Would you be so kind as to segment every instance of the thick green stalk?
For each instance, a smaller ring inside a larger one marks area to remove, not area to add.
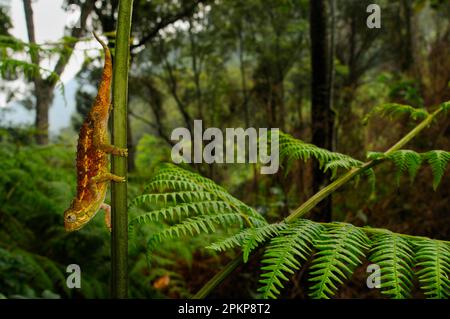
[[[298,218],[303,216],[314,208],[318,203],[338,189],[356,176],[376,165],[380,164],[384,160],[380,159],[381,160],[373,160],[365,163],[360,167],[352,169],[318,192],[310,198],[287,217],[283,220],[288,223],[293,221]],[[193,298],[198,299],[204,298],[216,287],[235,269],[242,263],[242,256],[241,254],[228,264],[218,273],[203,286],[200,290]],[[388,155],[400,149],[416,136],[433,121],[434,118],[442,111],[442,107],[431,114],[406,135],[384,153],[384,155]]]
[[[113,118],[112,141],[113,145],[123,148],[127,147],[127,115],[128,83],[129,47],[131,25],[132,9],[133,0],[121,0],[119,5],[116,43],[113,76]],[[128,248],[128,223],[127,200],[127,183],[118,183],[112,182],[111,192],[112,212],[112,237],[111,241],[112,275],[111,294],[112,298],[118,298],[123,299],[128,297],[128,272],[127,268]],[[125,157],[112,156],[112,170],[113,174],[126,177],[127,171],[127,161]]]
[[[242,260],[242,253],[241,253],[231,261],[219,272],[204,285],[191,299],[203,299],[213,290],[230,274],[241,264]]]

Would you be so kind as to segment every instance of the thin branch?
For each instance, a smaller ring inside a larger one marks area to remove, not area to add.
[[[165,17],[161,18],[160,22],[159,22],[145,35],[141,39],[138,43],[131,45],[131,50],[144,46],[148,42],[154,39],[158,35],[159,31],[181,19],[188,17],[193,15],[199,4],[206,4],[210,2],[210,0],[196,0],[192,2],[187,6],[183,7],[181,11],[173,15],[169,15]]]
[[[192,121],[191,117],[187,111],[186,106],[181,100],[179,96],[178,97],[177,81],[174,74],[172,66],[167,59],[165,52],[159,53],[163,56],[163,60],[165,69],[168,75],[168,81],[166,81],[167,84],[179,110],[185,122],[187,128],[192,132]]]
[[[171,146],[175,145],[175,144],[164,131],[161,123],[155,118],[157,123],[156,124],[152,122],[144,117],[137,114],[130,110],[127,113],[136,119],[139,120],[158,132],[159,136],[163,139]]]
[[[86,23],[87,19],[92,11],[94,7],[95,1],[87,1],[81,6],[80,23],[80,28],[74,27],[71,31],[71,37],[77,40],[76,41],[72,41],[66,44],[67,48],[66,54],[62,53],[60,57],[55,66],[54,71],[58,76],[61,76],[71,56],[73,50],[78,41],[82,37],[83,32],[86,28]]]

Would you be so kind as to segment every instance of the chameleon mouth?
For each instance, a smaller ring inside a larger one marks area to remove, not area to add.
[[[74,223],[66,222],[65,223],[65,230],[68,232],[72,232],[80,229],[84,225],[78,225]]]

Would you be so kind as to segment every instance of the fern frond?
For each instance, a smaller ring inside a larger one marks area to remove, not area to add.
[[[424,160],[428,162],[431,167],[434,179],[433,180],[433,188],[436,190],[446,170],[448,163],[450,160],[450,152],[445,151],[441,150],[431,150],[433,151],[426,152],[423,156]]]
[[[337,285],[342,283],[352,275],[357,266],[362,263],[361,258],[365,257],[366,250],[368,250],[370,240],[364,232],[351,224],[336,223],[325,232],[321,233],[320,237],[316,242],[314,246],[317,252],[314,256],[314,260],[310,269],[310,276],[309,281],[316,283],[310,287],[310,297],[319,299],[326,298],[330,298],[338,289]]]
[[[398,185],[401,173],[408,171],[412,183],[413,182],[418,170],[423,163],[426,162],[430,165],[433,175],[433,189],[437,189],[444,174],[450,160],[450,152],[442,150],[432,150],[425,153],[420,153],[410,150],[397,150],[387,155],[379,152],[369,152],[367,157],[372,160],[389,160],[393,162],[397,169],[395,177]]]
[[[138,196],[132,201],[130,205],[139,207],[144,204],[149,205],[155,205],[160,204],[164,205],[182,203],[189,203],[201,201],[209,201],[213,199],[211,193],[203,191],[173,191],[175,192],[159,193],[155,193],[145,194]]]
[[[17,74],[20,72],[24,74],[29,80],[35,77],[40,73],[42,73],[46,76],[48,80],[54,82],[58,82],[63,85],[60,78],[58,74],[48,69],[39,66],[35,64],[29,63],[25,61],[9,58],[3,58],[0,64],[0,74],[2,78],[6,78],[13,74]]]
[[[282,281],[289,281],[285,274],[292,274],[302,266],[302,262],[306,261],[312,252],[312,248],[313,243],[323,229],[322,225],[304,219],[300,219],[292,223],[285,229],[280,231],[280,235],[272,239],[266,249],[262,262],[265,266],[261,268],[264,272],[261,276],[259,281],[262,286],[257,290],[262,293],[262,298],[276,298],[282,288],[284,287]]]
[[[430,298],[441,299],[445,299],[450,297],[450,281],[449,277],[450,273],[450,248],[446,243],[434,240],[421,240],[415,242],[416,246],[418,247],[415,258],[416,262],[416,266],[422,268],[417,273],[421,287],[424,291],[425,295]]]
[[[368,113],[366,117],[363,120],[363,122],[367,122],[375,113],[383,117],[392,118],[407,114],[413,120],[421,120],[426,118],[430,114],[423,108],[415,108],[411,106],[395,103],[387,103],[375,107],[372,111]]]
[[[397,169],[396,174],[396,180],[398,185],[400,182],[400,177],[403,172],[408,171],[410,176],[411,182],[413,182],[417,173],[417,172],[421,165],[422,161],[422,157],[417,153],[413,151],[409,150],[398,150],[388,155],[388,159],[392,160],[395,165]]]
[[[414,254],[411,246],[407,240],[396,234],[386,231],[386,233],[375,235],[373,239],[373,245],[368,259],[373,263],[377,264],[381,269],[381,292],[395,299],[402,299],[407,298],[410,294],[410,290],[412,286],[413,270],[413,256]]]
[[[234,211],[230,205],[225,202],[221,201],[216,201],[211,200],[205,201],[191,202],[179,204],[175,206],[166,207],[158,210],[154,210],[143,214],[138,216],[131,220],[129,224],[132,225],[139,224],[143,225],[152,222],[157,222],[160,218],[166,220],[174,220],[176,215],[180,221],[184,217],[199,215],[215,214],[226,213],[230,213]]]
[[[224,200],[237,207],[244,210],[253,217],[262,219],[260,215],[256,211],[228,193],[224,188],[218,185],[213,181],[200,175],[178,167],[175,165],[167,163],[161,165],[159,169],[148,185],[146,187],[146,191],[153,193],[157,192],[178,191],[208,192],[216,199]]]
[[[363,163],[355,160],[348,161],[350,160],[344,159],[340,159],[338,160],[333,160],[325,164],[324,169],[324,171],[330,170],[332,174],[332,180],[336,177],[338,169],[341,168],[347,170],[349,170],[354,167],[358,167]]]
[[[335,175],[337,168],[341,168],[348,169],[352,167],[358,167],[363,163],[347,155],[327,150],[305,142],[295,138],[288,134],[281,132],[279,134],[279,139],[280,161],[286,159],[288,162],[288,167],[293,160],[301,160],[306,161],[312,158],[316,159],[324,170],[331,170]]]
[[[228,226],[234,224],[238,224],[242,228],[244,224],[243,218],[240,214],[236,213],[226,213],[228,214],[207,215],[197,216],[183,220],[181,223],[171,226],[164,230],[154,235],[150,240],[152,242],[160,242],[166,239],[173,239],[188,235],[194,236],[195,234],[215,232],[218,225],[223,225]]]
[[[247,262],[250,254],[253,250],[257,248],[260,244],[273,237],[278,235],[280,231],[286,228],[286,224],[282,222],[278,223],[264,225],[259,227],[254,227],[245,229],[238,233],[232,236],[218,242],[214,243],[206,247],[218,251],[223,251],[237,246],[241,246],[243,251],[243,261]]]
[[[257,228],[256,239],[252,246],[249,242],[249,251],[254,248],[263,236],[269,236],[277,227],[269,225],[268,230],[264,231],[264,226],[268,225],[264,218],[256,211],[231,195],[224,189],[209,179],[171,164],[162,164],[146,188],[149,193],[138,196],[130,206],[143,208],[148,211],[132,219],[129,224],[130,237],[134,237],[135,225],[143,225],[162,220],[173,221],[177,218],[176,223],[153,236],[149,242],[149,247],[165,239],[176,238],[185,235],[195,236],[201,233],[210,233],[215,231],[217,226],[229,226],[237,223],[241,229],[245,226]]]
[[[251,228],[244,229],[237,233],[222,240],[216,242],[206,247],[206,248],[218,251],[223,251],[237,247],[243,246],[248,239],[253,238],[258,242],[262,242],[271,237],[278,235],[279,232],[287,226],[284,222],[278,223],[263,225],[259,227]]]
[[[248,235],[249,237],[249,228],[242,230],[238,233],[206,246],[207,249],[210,249],[218,251],[225,251],[233,248],[242,246],[244,238],[245,239]]]

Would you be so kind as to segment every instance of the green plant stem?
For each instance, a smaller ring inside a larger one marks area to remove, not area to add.
[[[383,161],[383,159],[376,160],[373,160],[365,163],[360,167],[352,169],[330,184],[315,194],[286,218],[284,221],[288,223],[306,214],[321,201],[356,176],[360,174]],[[443,110],[440,108],[432,113],[424,120],[384,153],[384,157],[400,149],[431,123],[434,118]]]
[[[191,299],[203,299],[223,281],[230,274],[241,264],[242,260],[242,253],[241,253],[231,261],[219,272],[204,285]]]
[[[133,0],[121,0],[119,4],[116,45],[113,75],[113,120],[112,141],[113,145],[123,148],[127,148],[127,115],[128,83],[129,47],[131,25],[132,9]],[[127,200],[127,183],[118,183],[112,182],[111,192],[112,212],[111,262],[112,277],[111,290],[111,294],[112,298],[123,299],[128,297],[128,272],[127,268],[128,250],[128,223]],[[112,156],[112,170],[113,174],[126,177],[127,173],[127,159],[123,157]]]
[[[294,220],[303,216],[310,211],[320,202],[356,176],[377,165],[383,162],[383,159],[376,159],[365,163],[357,168],[352,169],[318,192],[310,198],[283,220],[287,223],[294,221]],[[235,269],[242,263],[242,256],[240,255],[235,259],[233,260],[203,286],[200,291],[193,297],[197,299],[204,298],[216,287]],[[386,156],[400,149],[416,136],[433,121],[433,120],[443,109],[442,106],[426,118],[407,134],[383,154]]]

